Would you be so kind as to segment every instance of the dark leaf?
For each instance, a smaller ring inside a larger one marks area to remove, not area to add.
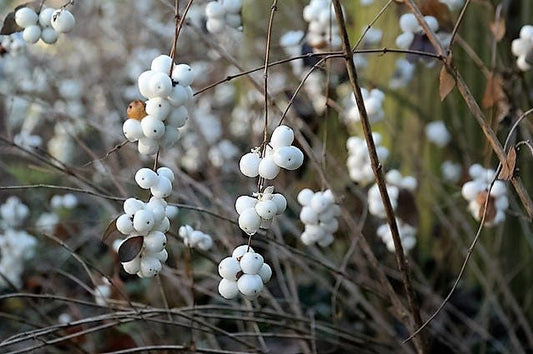
[[[116,225],[116,221],[118,218],[118,217],[111,221],[110,223],[107,227],[103,234],[102,238],[102,242],[106,242],[105,241],[111,237],[111,238],[111,240],[115,239],[117,237],[112,237],[110,236],[116,236],[123,235],[117,230]]]
[[[510,180],[513,178],[515,170],[517,156],[515,147],[514,146],[508,151],[505,163],[502,166],[502,168],[498,176],[498,179],[505,180]]]
[[[9,12],[4,19],[2,29],[1,27],[0,34],[3,35],[9,35],[13,33],[18,32],[23,30],[23,28],[22,28],[16,24],[15,19],[15,12]]]
[[[453,76],[449,73],[445,66],[443,66],[440,72],[439,85],[439,92],[441,100],[442,102],[452,90],[455,86],[455,80]]]
[[[419,222],[419,214],[414,196],[409,190],[405,189],[400,189],[398,197],[398,208],[396,212],[397,217],[406,223],[414,227],[417,227]]]
[[[141,250],[143,245],[143,241],[144,237],[142,236],[134,236],[125,240],[119,247],[118,254],[120,262],[127,262],[132,260],[138,255]]]

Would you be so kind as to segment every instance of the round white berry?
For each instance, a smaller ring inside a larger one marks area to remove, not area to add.
[[[176,107],[181,106],[187,103],[188,99],[188,93],[185,87],[184,87],[180,85],[175,85],[167,98],[168,100],[172,105]]]
[[[303,164],[304,156],[301,150],[294,146],[283,146],[285,147],[280,147],[275,150],[272,158],[277,165],[288,170],[294,170],[298,168]]]
[[[242,25],[242,18],[240,14],[237,14],[227,13],[225,17],[225,21],[227,25],[233,28],[240,30],[240,28]]]
[[[310,204],[312,199],[314,195],[314,193],[311,189],[305,188],[300,191],[297,197],[297,201],[303,206],[306,206]]]
[[[28,43],[36,43],[39,39],[41,35],[41,28],[37,25],[30,25],[23,30],[22,38]]]
[[[168,258],[168,252],[164,249],[159,252],[153,253],[151,255],[156,258],[162,263],[166,262],[166,261]]]
[[[239,294],[239,290],[237,285],[237,281],[230,280],[226,279],[221,279],[218,286],[218,290],[220,295],[226,299],[230,300],[234,298]]]
[[[411,32],[405,32],[401,34],[396,38],[395,42],[398,47],[402,49],[408,49],[411,45],[414,39],[414,34]]]
[[[239,167],[242,174],[248,177],[254,178],[258,176],[259,172],[259,166],[261,158],[258,152],[251,152],[242,156],[239,162]]]
[[[207,4],[205,8],[205,13],[208,18],[218,18],[222,19],[224,17],[225,11],[223,7],[220,2],[216,1],[212,1]]]
[[[133,223],[131,218],[128,214],[124,214],[120,216],[119,216],[116,221],[116,227],[118,231],[125,235],[128,235],[134,231]]]
[[[337,219],[333,218],[334,219],[331,219],[326,222],[320,223],[320,225],[323,229],[325,231],[332,234],[336,232],[338,229],[339,224],[338,223]]]
[[[240,12],[242,8],[242,0],[224,0],[222,4],[223,7],[226,12],[233,13],[235,14]]]
[[[231,257],[227,257],[222,260],[219,264],[218,269],[219,274],[222,278],[236,281],[238,273],[241,272],[241,267],[238,260],[235,258]]]
[[[165,248],[166,242],[167,241],[164,233],[157,231],[152,231],[149,233],[144,238],[144,242],[143,244],[146,250],[149,252],[155,253],[160,252]]]
[[[141,259],[141,263],[140,272],[143,277],[152,277],[156,275],[161,271],[162,267],[162,265],[160,261],[155,257],[144,257]]]
[[[145,116],[141,121],[141,126],[144,134],[147,138],[154,139],[160,139],[164,135],[165,131],[165,126],[163,122],[152,116]]]
[[[300,212],[299,216],[301,221],[305,224],[317,224],[318,222],[318,215],[314,209],[310,206],[304,206]]]
[[[154,223],[156,224],[160,223],[162,219],[166,216],[166,206],[161,203],[162,199],[158,198],[152,197],[148,203],[146,205],[147,208],[151,211],[154,216]]]
[[[162,147],[168,149],[174,146],[177,142],[179,140],[180,134],[179,130],[168,125],[165,129],[165,133],[161,139],[160,142]]]
[[[159,55],[159,56],[153,59],[151,65],[151,70],[157,72],[163,73],[168,75],[170,73],[170,69],[172,64],[172,59],[170,56],[166,55]]]
[[[414,14],[410,13],[406,13],[401,16],[399,20],[400,28],[401,28],[403,32],[408,32],[415,33],[419,31],[420,30],[420,26]]]
[[[135,180],[136,182],[139,186],[140,187],[144,189],[148,189],[155,185],[158,181],[158,174],[151,169],[147,168],[141,168],[136,172],[135,176]]]
[[[271,156],[267,156],[263,158],[262,158],[259,164],[258,171],[260,176],[264,178],[269,180],[273,179],[279,174],[280,168],[274,161]]]
[[[144,155],[152,155],[156,153],[158,151],[159,147],[159,142],[156,140],[151,138],[145,137],[143,137],[138,140],[138,152]]]
[[[144,136],[141,125],[140,121],[133,119],[127,119],[123,124],[123,131],[124,135],[130,142],[134,142],[138,140]]]
[[[192,233],[193,230],[191,226],[189,225],[184,225],[180,227],[178,231],[180,237],[184,238],[188,237],[189,234]]]
[[[165,208],[165,213],[167,218],[168,217],[170,219],[174,219],[179,213],[179,209],[178,207],[173,205],[170,205]]]
[[[195,77],[193,69],[188,65],[186,64],[177,64],[179,65],[175,65],[172,74],[172,80],[179,85],[184,86],[190,86],[194,80]]]
[[[246,296],[254,296],[258,295],[263,288],[263,284],[262,280],[260,276],[256,274],[243,274],[237,282],[238,288],[241,293]]]
[[[122,263],[122,265],[127,274],[137,274],[140,270],[141,262],[141,258],[138,256],[133,259],[133,260],[126,262]]]
[[[38,18],[38,16],[34,10],[30,8],[26,7],[23,7],[16,11],[15,16],[15,21],[17,25],[23,28],[26,28],[33,25],[37,24]]]
[[[186,123],[188,119],[188,112],[185,106],[180,106],[177,108],[173,109],[169,116],[165,119],[166,124],[170,126],[175,128],[179,128],[183,127]]]
[[[258,202],[255,206],[255,210],[260,217],[264,219],[271,219],[276,215],[277,211],[277,206],[275,202],[271,200],[263,200]]]
[[[330,233],[326,233],[321,239],[317,241],[317,244],[322,247],[326,247],[330,245],[334,240],[334,238],[332,234]]]
[[[145,97],[153,97],[155,96],[152,91],[150,84],[150,81],[152,77],[155,72],[150,70],[141,73],[138,78],[138,87],[141,94]]]
[[[74,28],[75,24],[75,19],[71,12],[65,9],[58,9],[52,14],[51,19],[51,25],[57,32],[64,33],[70,32]]]
[[[264,284],[268,282],[271,278],[272,274],[272,270],[270,266],[266,263],[263,263],[258,273],[257,274],[261,277],[262,281]]]
[[[212,238],[207,235],[204,234],[204,236],[202,240],[198,243],[198,248],[204,251],[205,251],[209,250],[212,246],[213,245],[213,241]]]
[[[248,196],[239,196],[236,201],[235,204],[235,208],[237,212],[239,215],[244,211],[248,209],[255,208],[255,206],[258,202],[259,201],[255,198]]]
[[[171,110],[171,106],[169,102],[164,98],[159,97],[155,97],[146,101],[146,105],[145,109],[147,114],[156,118],[162,121],[166,119]]]
[[[157,169],[157,175],[162,176],[168,179],[169,181],[173,182],[175,178],[173,171],[170,168],[166,167],[161,167]]]
[[[171,78],[168,75],[168,73],[154,72],[151,76],[148,84],[150,88],[150,91],[154,97],[160,97],[164,98],[170,95],[172,92],[173,87]]]
[[[221,32],[224,28],[225,27],[225,23],[224,19],[214,18],[208,18],[206,22],[206,27],[209,33],[217,33]]]
[[[522,38],[526,39],[530,41],[533,41],[533,26],[531,25],[526,25],[521,28],[519,36]]]
[[[241,258],[240,263],[240,267],[242,271],[246,274],[257,274],[261,268],[264,262],[263,258],[259,253],[246,252]]]
[[[252,235],[256,233],[260,227],[261,221],[261,217],[259,216],[255,209],[248,209],[243,211],[240,215],[238,221],[239,227],[249,235]]]
[[[39,16],[39,23],[42,28],[48,27],[51,26],[51,20],[52,16],[55,11],[55,9],[51,8],[45,8],[40,11]]]
[[[144,209],[138,211],[134,214],[133,221],[133,225],[136,231],[140,233],[146,233],[150,231],[153,227],[154,225],[154,217],[152,212],[148,210]]]
[[[138,211],[144,209],[145,204],[141,201],[135,198],[129,198],[124,201],[123,205],[123,209],[126,214],[131,217]]]
[[[424,16],[424,19],[430,29],[434,32],[435,32],[439,29],[439,25],[438,21],[435,17],[431,16]]]
[[[58,37],[58,33],[52,28],[48,27],[41,30],[41,38],[44,43],[49,44],[53,44],[57,42]]]
[[[151,188],[151,192],[155,197],[160,198],[165,198],[169,196],[171,194],[172,190],[172,185],[169,179],[165,177],[161,176],[159,176],[157,184],[152,187]]]
[[[164,217],[159,224],[155,225],[153,229],[155,231],[160,231],[164,233],[168,232],[170,228],[170,222],[168,218],[169,217]]]
[[[246,245],[242,245],[235,248],[232,253],[232,257],[238,260],[240,260],[243,255],[248,252],[252,252],[253,253],[254,251],[250,246]]]
[[[290,146],[294,139],[294,134],[293,130],[289,127],[285,125],[281,125],[274,130],[271,137],[270,144],[274,149],[285,146]]]
[[[524,38],[518,38],[514,40],[513,39],[511,49],[512,53],[516,56],[524,56],[528,54],[528,53],[532,48],[530,41]]]
[[[476,197],[479,192],[483,190],[483,185],[477,181],[475,179],[474,181],[470,181],[465,183],[462,188],[462,194],[465,199],[470,200],[475,200]]]
[[[287,201],[285,197],[281,194],[280,193],[276,193],[272,195],[272,201],[276,204],[277,210],[276,214],[279,215],[283,213],[286,209],[287,205]]]

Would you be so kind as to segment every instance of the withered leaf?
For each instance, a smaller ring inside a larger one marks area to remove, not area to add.
[[[502,164],[502,168],[498,176],[498,179],[505,180],[510,180],[513,178],[516,165],[516,162],[517,156],[515,147],[514,146],[509,149],[509,150],[504,164]]]
[[[482,108],[487,109],[493,107],[496,103],[504,99],[505,95],[503,91],[503,81],[501,75],[496,73],[491,73],[491,74],[487,82],[486,88],[483,96],[482,103]]]
[[[486,209],[485,222],[490,222],[495,218],[496,214],[495,201],[493,197],[491,197],[487,191],[483,191],[478,193],[476,197],[476,202],[481,206],[478,213],[478,217],[481,221],[485,212],[485,204],[487,203]],[[486,202],[488,197],[488,203]]]
[[[116,221],[118,218],[118,217],[113,220],[110,223],[107,227],[103,234],[102,238],[102,242],[104,242],[112,236],[115,236],[121,235],[116,226]],[[113,238],[110,239],[114,239],[114,237]]]
[[[417,227],[419,223],[419,214],[418,210],[414,196],[412,192],[406,189],[400,189],[398,197],[398,208],[396,212],[397,217],[406,223],[412,226]]]
[[[506,31],[505,20],[502,18],[498,18],[500,19],[497,19],[489,25],[490,30],[498,43],[504,36]]]
[[[426,0],[421,3],[419,7],[422,14],[426,16],[433,16],[438,20],[439,26],[441,30],[446,30],[450,32],[453,27],[452,20],[452,14],[447,5],[439,0]]]
[[[452,90],[455,86],[456,83],[454,77],[450,74],[446,68],[446,66],[443,66],[440,72],[439,83],[439,92],[441,100],[442,102]]]
[[[143,241],[144,237],[142,236],[134,236],[125,240],[119,247],[118,254],[120,262],[127,262],[132,260],[138,255],[141,250],[143,245]]]

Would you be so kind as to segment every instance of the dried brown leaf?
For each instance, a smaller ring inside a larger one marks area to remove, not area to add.
[[[443,66],[440,72],[439,83],[439,92],[441,100],[442,102],[452,90],[455,86],[456,83],[454,77],[450,74],[446,68],[446,66]]]
[[[483,96],[482,103],[482,108],[487,109],[493,107],[496,103],[504,99],[505,95],[503,91],[503,81],[501,75],[492,73],[489,78],[487,82],[486,88]]]
[[[414,196],[412,192],[406,189],[400,189],[398,197],[398,208],[396,213],[398,218],[408,224],[412,226],[417,227],[419,223],[419,214],[418,210]]]
[[[132,260],[138,255],[141,250],[143,245],[143,241],[144,237],[142,236],[134,236],[125,240],[119,247],[118,254],[120,262],[127,262]]]
[[[498,179],[505,180],[510,180],[513,178],[516,165],[516,163],[517,155],[516,150],[514,146],[508,151],[507,156],[505,162],[502,166],[502,168],[498,176]]]
[[[115,238],[110,236],[120,235],[122,235],[121,234],[116,227],[116,221],[118,218],[118,217],[111,221],[110,223],[107,227],[103,234],[102,238],[102,242],[104,242],[111,237],[111,240]]]
[[[492,32],[497,42],[502,40],[505,34],[506,30],[505,21],[503,18],[500,18],[489,24],[490,31]]]
[[[493,197],[491,197],[487,191],[483,191],[478,193],[476,197],[476,202],[481,206],[478,213],[478,217],[481,221],[485,212],[485,204],[487,203],[486,209],[485,222],[490,222],[495,218],[496,214],[495,201]],[[488,197],[488,203],[486,202]]]

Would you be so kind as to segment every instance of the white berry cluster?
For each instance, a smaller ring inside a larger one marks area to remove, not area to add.
[[[254,193],[252,197],[244,195],[237,198],[235,205],[236,210],[239,215],[238,223],[240,228],[249,235],[253,235],[261,228],[268,229],[274,217],[283,213],[288,205],[286,199],[281,193],[274,193],[274,186],[269,186],[261,193]]]
[[[13,33],[9,35],[0,35],[0,43],[1,49],[0,56],[7,52],[7,53],[16,54],[22,52],[26,47],[26,43],[23,39],[21,33]]]
[[[23,272],[26,261],[32,258],[35,250],[36,243],[36,239],[25,231],[18,229],[29,215],[29,208],[16,197],[8,197],[5,203],[0,206],[1,225],[3,230],[0,234],[0,273],[4,275],[14,286],[20,287],[22,283],[21,277]],[[0,276],[0,287],[8,286],[8,283]]]
[[[64,195],[55,195],[51,198],[50,203],[52,209],[69,209],[67,210],[73,209],[78,205],[78,201],[76,196],[70,193],[68,193]]]
[[[75,23],[75,19],[71,12],[65,9],[43,8],[38,15],[33,9],[27,7],[22,7],[15,12],[15,20],[16,24],[24,29],[22,35],[24,40],[28,43],[35,43],[40,39],[47,44],[53,44],[57,41],[59,33],[66,33],[71,31],[74,27]]]
[[[173,64],[171,56],[161,55],[152,60],[150,70],[144,71],[138,78],[138,87],[141,94],[148,99],[145,103],[145,116],[137,118],[128,118],[123,125],[123,132],[126,138],[132,142],[138,141],[138,152],[144,155],[154,155],[160,147],[167,148],[174,146],[179,137],[178,129],[184,126],[188,117],[188,111],[186,107],[192,100],[193,92],[190,86],[194,79],[194,72],[188,64]],[[172,76],[170,76],[170,70],[173,65]]]
[[[210,235],[194,229],[189,225],[184,225],[179,228],[178,234],[182,238],[184,243],[187,247],[196,248],[205,251],[209,250],[213,246],[213,241]]]
[[[383,102],[385,98],[385,94],[381,90],[377,89],[368,90],[362,87],[362,94],[367,114],[369,119],[371,123],[377,122],[383,119],[384,115]],[[351,94],[347,100],[347,108],[345,113],[346,123],[356,122],[360,122],[360,116],[358,108],[354,96]]]
[[[242,0],[215,0],[207,4],[205,8],[205,14],[207,18],[206,25],[208,32],[215,34],[220,33],[226,26],[242,31],[242,19],[241,15],[242,7]]]
[[[455,183],[459,181],[461,179],[462,173],[462,167],[460,163],[456,163],[449,160],[445,160],[441,165],[441,170],[442,176],[444,180],[451,183]]]
[[[359,183],[361,186],[365,186],[374,181],[374,174],[372,169],[367,146],[365,140],[359,137],[353,136],[348,139],[346,144],[348,151],[347,165],[350,178],[355,182]],[[381,163],[387,160],[389,153],[388,149],[381,145],[382,139],[380,134],[374,132],[372,134],[378,156]]]
[[[239,163],[240,170],[245,176],[253,178],[259,176],[265,179],[270,180],[274,179],[279,173],[281,168],[289,170],[296,170],[302,165],[304,156],[301,150],[297,147],[292,145],[294,138],[294,133],[292,129],[285,125],[281,125],[273,131],[270,141],[266,147],[264,157],[262,157],[258,148],[254,149],[249,153],[242,156]]]
[[[309,4],[304,7],[303,14],[304,21],[309,22],[307,36],[307,43],[316,50],[322,50],[330,48],[334,50],[340,48],[342,43],[339,33],[338,26],[335,17],[335,13],[332,5],[331,0],[311,0]]]
[[[300,220],[304,223],[305,227],[304,231],[301,235],[301,241],[306,245],[311,245],[316,243],[322,247],[326,247],[330,245],[334,239],[333,235],[338,229],[339,224],[337,218],[341,212],[340,207],[336,204],[331,190],[320,191],[314,192],[307,188],[300,191],[297,197],[298,202],[302,205],[300,215]]]
[[[519,38],[513,40],[511,48],[512,54],[517,57],[516,63],[518,68],[522,71],[526,71],[530,70],[533,63],[529,62],[527,56],[532,52],[533,48],[533,25],[525,25],[521,28]]]
[[[152,196],[148,202],[144,202],[135,198],[129,198],[124,201],[123,208],[125,213],[117,218],[116,223],[117,230],[123,234],[128,236],[124,242],[130,238],[143,235],[143,245],[141,251],[133,260],[122,263],[125,271],[130,274],[136,274],[140,277],[152,277],[158,274],[168,256],[165,246],[167,241],[165,234],[170,228],[169,216],[175,213],[172,206],[168,206],[164,199],[171,194],[174,174],[168,167],[160,167],[157,172],[147,168],[142,168],[135,174],[135,180],[141,189],[150,189]]]
[[[436,145],[441,148],[445,146],[449,143],[451,139],[451,135],[443,121],[439,120],[428,123],[425,128],[425,132],[427,139]]]
[[[411,45],[415,39],[415,35],[423,35],[424,31],[418,22],[414,14],[410,13],[406,13],[401,16],[399,20],[400,29],[404,32],[398,36],[395,41],[396,45],[400,48],[404,49],[408,49]],[[437,32],[439,28],[439,24],[437,19],[432,16],[424,16],[424,19],[428,26],[433,32]]]
[[[240,294],[245,298],[251,300],[255,299],[260,293],[264,286],[270,279],[272,275],[271,267],[265,262],[262,256],[247,245],[241,245],[234,249],[231,257],[224,258],[219,264],[218,269],[219,274],[222,278],[218,286],[218,290],[221,296],[227,299],[232,299],[236,297]]]
[[[389,195],[392,206],[395,210],[398,205],[398,199],[401,188],[410,192],[414,192],[417,186],[417,182],[415,178],[411,176],[405,176],[404,178],[398,170],[390,170],[385,176],[387,191]],[[368,190],[368,204],[369,212],[373,215],[380,218],[386,218],[385,210],[377,184],[375,184]]]
[[[492,226],[501,223],[505,220],[505,212],[509,206],[509,201],[507,195],[507,188],[504,182],[499,180],[495,181],[489,195],[488,189],[495,173],[493,169],[486,169],[478,164],[474,164],[469,169],[469,174],[472,180],[465,183],[462,188],[462,196],[469,202],[468,209],[476,220],[480,222],[484,212],[486,202],[487,206],[485,221],[485,226]]]
[[[400,239],[404,253],[406,253],[412,249],[416,244],[416,235],[417,229],[410,225],[397,218],[396,217],[396,221],[399,233]],[[395,250],[394,242],[390,228],[388,224],[383,224],[378,227],[376,232],[378,236],[385,244],[389,252],[394,252]]]

